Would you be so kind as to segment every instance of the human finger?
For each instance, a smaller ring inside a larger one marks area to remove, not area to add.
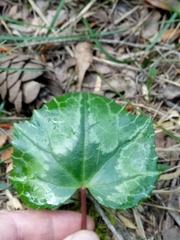
[[[21,239],[26,240],[39,239],[47,240],[52,239],[57,240],[61,240],[70,235],[80,230],[81,228],[81,214],[75,212],[69,211],[60,211],[42,210],[38,211],[34,210],[28,210],[24,211],[18,211],[10,212],[0,211],[0,228],[1,236],[3,240],[9,239],[16,240]],[[93,220],[89,217],[87,217],[87,229],[92,230],[94,229],[94,224]]]
[[[82,230],[82,231],[77,232],[71,235],[64,239],[65,240],[99,240],[99,238],[96,234],[95,232],[86,230]]]

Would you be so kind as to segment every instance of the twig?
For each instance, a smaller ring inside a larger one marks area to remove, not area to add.
[[[168,212],[178,225],[180,226],[180,222],[179,213],[178,214],[176,210],[176,212],[168,210]],[[173,194],[169,196],[168,207],[174,207],[173,201],[174,202],[173,200],[175,196],[175,194],[174,196]],[[177,182],[177,178],[175,178],[172,180],[171,187],[172,188],[174,188],[176,186]]]
[[[140,234],[140,238],[141,237],[146,240],[147,240],[145,232],[142,221],[140,217],[140,215],[137,209],[137,207],[136,207],[132,209],[133,211],[133,213],[135,220],[137,226]]]
[[[164,189],[158,190],[153,190],[152,193],[155,194],[167,194],[165,195],[169,194],[178,193],[180,192],[180,186],[177,187],[177,188],[169,190]],[[180,213],[180,210],[179,211]]]
[[[147,202],[142,202],[141,205],[145,205],[157,208],[166,210],[171,211],[173,211],[180,212],[180,210],[178,209],[166,207],[154,204],[146,203]]]
[[[89,2],[81,11],[77,16],[73,17],[66,23],[61,27],[61,30],[67,28],[68,25],[68,29],[70,29],[78,23],[84,15],[85,13],[89,11],[89,10],[92,6],[97,0],[93,0]]]
[[[33,0],[28,0],[34,10],[44,22],[49,28],[50,23],[49,25],[49,23],[44,15],[41,10],[35,3]],[[54,29],[53,31],[52,29],[53,33],[55,33]]]
[[[89,194],[88,193],[88,198],[92,201],[98,213],[99,213],[103,220],[106,224],[107,226],[110,230],[117,238],[119,240],[125,240],[121,234],[117,232],[115,228],[111,223],[109,219],[107,217],[97,201]]]
[[[178,57],[180,57],[180,53],[176,50],[172,50],[170,51],[169,51],[164,54],[149,66],[148,69],[152,68],[153,67],[157,67],[160,62],[164,59],[171,54],[173,54],[177,56]]]
[[[69,40],[69,42],[76,41],[95,41],[92,39],[90,39],[87,35],[86,38],[78,39],[79,38],[74,39],[73,36],[71,39],[70,37],[64,38],[46,40],[38,41],[33,41],[23,44],[22,47],[29,46],[34,46],[38,45],[49,44],[53,43],[56,45],[57,45],[61,43],[66,43],[66,45]],[[147,47],[149,45],[145,44],[133,43],[121,40],[111,39],[102,38],[98,40],[103,43],[113,44],[117,44],[129,46],[137,48],[141,48],[143,49]],[[165,46],[158,45],[154,47],[157,49],[158,49],[166,51],[166,50],[168,51],[173,50],[171,49],[175,47],[174,45],[166,46]],[[12,43],[10,44],[5,44],[5,46],[13,46],[14,44]]]
[[[120,18],[116,19],[115,18],[114,25],[117,25],[118,24],[130,15],[134,12],[139,8],[139,5],[138,5],[126,13],[124,14],[122,14],[122,15]]]
[[[102,62],[115,67],[122,67],[124,69],[125,68],[130,69],[134,71],[140,71],[140,69],[136,67],[129,65],[125,64],[127,65],[118,63],[105,59],[96,57],[93,57],[93,61],[94,60],[98,62]]]
[[[179,112],[180,112],[180,106],[179,106],[176,104],[168,100],[164,100],[164,102],[167,106],[176,110]]]

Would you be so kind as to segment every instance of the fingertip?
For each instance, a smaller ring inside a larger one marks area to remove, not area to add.
[[[94,230],[95,226],[94,220],[89,216],[87,216],[87,230]]]
[[[0,209],[0,214],[4,214],[9,213],[9,211],[4,209],[2,209],[1,211]]]
[[[99,240],[99,238],[95,232],[86,230],[82,230],[77,232],[76,233],[71,235],[64,239],[65,240]]]

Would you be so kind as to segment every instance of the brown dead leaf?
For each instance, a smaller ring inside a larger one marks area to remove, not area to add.
[[[180,238],[180,229],[174,228],[170,228],[172,229],[167,229],[162,231],[163,240],[179,240]]]
[[[27,27],[24,29],[22,30],[25,32],[32,33],[36,31],[37,29],[37,27],[35,26],[42,25],[43,21],[42,21],[41,17],[34,17],[30,23],[31,23],[31,26]],[[63,9],[62,9],[59,14],[54,24],[55,28],[56,27],[65,22],[68,18],[67,10]],[[52,22],[54,18],[57,11],[49,9],[47,12],[46,10],[47,14],[45,16],[47,22],[50,23]],[[47,28],[43,28],[39,30],[39,34],[42,35],[47,33],[48,29]],[[44,1],[43,1],[41,2],[46,2]]]
[[[158,8],[171,11],[173,9],[177,9],[177,13],[178,11],[180,4],[179,6],[179,1],[177,0],[146,0],[146,2],[147,2],[154,6],[154,7],[158,7]]]
[[[53,43],[49,43],[51,44],[47,44],[41,47],[41,51],[45,52],[51,49],[51,48],[55,46],[55,44]]]
[[[136,206],[133,210],[133,212],[135,220],[137,227],[136,232],[137,230],[138,235],[144,239],[147,239],[146,236],[143,224],[141,219],[140,214]]]
[[[81,42],[77,44],[75,50],[75,58],[77,59],[76,68],[76,72],[78,76],[78,78],[77,91],[81,91],[81,88],[84,77],[86,72],[93,60],[92,51],[92,44],[87,42]]]
[[[180,29],[170,29],[166,30],[163,34],[161,38],[162,41],[165,41],[173,37],[177,37],[180,36]]]
[[[141,34],[144,39],[148,39],[154,37],[158,32],[159,27],[159,23],[158,22],[161,17],[161,15],[159,11],[155,11],[146,21],[144,24],[144,26],[142,30],[142,33]]]
[[[169,100],[173,99],[178,98],[180,97],[180,87],[170,84],[167,84],[165,88],[166,89],[162,89],[164,99],[169,99]]]
[[[27,22],[28,22],[29,18],[28,20],[28,15],[30,14],[29,10],[26,5],[25,3],[24,5],[22,4],[20,8],[19,5],[20,4],[15,4],[15,2],[9,10],[10,11],[6,13],[6,17],[13,18],[11,19],[17,20],[21,19],[23,22],[23,20]],[[14,28],[14,30],[16,26],[15,23],[12,23],[11,25],[10,21],[8,25],[11,29],[11,26],[15,26]],[[17,24],[17,26],[21,26],[19,25]],[[27,26],[24,27],[27,28]]]
[[[124,69],[122,72],[123,77],[118,75],[114,75],[112,78],[108,79],[109,84],[114,88],[115,88],[117,92],[121,92],[122,94],[124,91],[124,96],[127,98],[132,97],[134,96],[137,90],[136,89],[136,84],[134,80],[136,75],[137,74],[133,71]],[[107,83],[105,82],[104,81],[102,85],[102,89],[103,91],[107,91],[111,90],[111,89]]]
[[[108,64],[100,63],[93,63],[93,68],[89,67],[91,68],[87,71],[93,71],[94,73],[94,69],[98,72],[104,75],[106,74],[110,74],[112,71],[112,67],[107,65]]]
[[[163,132],[159,132],[158,134],[157,132],[155,139],[155,143],[157,148],[165,148],[166,141],[165,138],[166,134]]]
[[[1,136],[0,137],[0,147],[3,147],[7,140],[8,140],[8,136],[5,134]]]
[[[59,14],[57,18],[55,24],[54,22],[54,26],[56,26],[56,27],[62,23],[66,21],[67,21],[68,17],[67,11],[64,9],[62,9]],[[54,18],[57,13],[57,10],[49,10],[48,9],[46,18],[49,23],[50,23],[52,22]]]
[[[3,128],[11,129],[13,126],[11,123],[0,123],[0,127]]]
[[[167,4],[167,1],[163,0],[146,0],[146,2],[147,2],[153,6],[161,9],[168,10],[169,10],[169,8]]]
[[[74,58],[71,58],[67,59],[60,64],[59,66],[55,67],[55,74],[57,79],[62,86],[63,84],[67,79],[68,77],[68,69],[76,65],[76,59]]]
[[[161,180],[171,180],[175,178],[178,178],[180,175],[180,170],[177,171],[172,173],[166,174],[161,175],[159,179],[158,178],[159,182]]]
[[[136,94],[137,88],[136,90],[135,78],[136,74],[134,71],[128,70],[128,71],[124,69],[122,72],[124,76],[117,74],[112,73],[112,76],[111,76],[107,79],[109,84],[115,89],[116,89],[117,92],[124,93],[124,96],[128,98],[128,97],[132,97]],[[97,78],[99,83],[100,83],[99,79],[98,79],[96,74],[93,73],[86,76],[85,77],[82,85],[83,89],[83,91],[94,91],[96,87],[97,83]],[[117,94],[114,92],[113,92],[111,88],[106,82],[102,81],[100,90],[99,88],[98,90],[98,94],[105,94],[105,96],[109,97],[113,97]]]
[[[83,91],[94,91],[95,87],[96,87],[97,77],[98,75],[94,73],[90,74],[89,74],[85,76],[82,86]]]
[[[10,173],[13,169],[13,163],[10,163],[7,168],[6,171],[6,173]]]
[[[31,33],[36,31],[37,29],[37,27],[35,26],[42,25],[43,22],[41,18],[37,16],[36,16],[32,18],[30,22],[29,20],[29,22],[31,25],[27,27],[28,26],[22,26],[19,28],[20,27],[15,25],[16,27],[16,29],[18,29],[22,32],[27,33]],[[47,33],[47,29],[46,28],[42,28],[44,29],[41,29],[40,34],[44,34]]]
[[[96,18],[101,22],[103,23],[108,22],[109,16],[108,12],[106,12],[104,8],[97,8],[96,10],[96,14],[94,15],[95,17]]]
[[[99,93],[101,90],[102,81],[101,77],[97,75],[95,86],[94,91],[94,93]]]
[[[5,47],[1,46],[0,48],[0,52],[7,52],[11,50],[13,48],[9,47]]]
[[[7,210],[23,210],[23,207],[19,200],[15,197],[13,196],[9,190],[5,190],[6,196],[8,197],[9,201],[7,203]]]
[[[45,63],[46,63],[46,58],[44,54],[41,54],[40,57],[41,61]]]
[[[164,121],[167,121],[173,119],[173,118],[180,119],[180,115],[178,111],[176,110],[172,110],[164,119]]]
[[[172,194],[169,198],[168,208],[170,208],[179,209],[180,207],[180,193],[176,193]],[[171,210],[168,211],[169,213],[173,218],[180,228],[180,213],[177,211],[169,211]]]
[[[141,91],[144,98],[148,103],[149,100],[149,93],[148,89],[147,84],[143,84],[141,88]]]
[[[13,147],[10,148],[4,151],[3,152],[1,156],[1,160],[3,161],[7,161],[5,162],[8,163],[12,162],[11,155],[13,152]]]
[[[137,228],[134,223],[133,224],[130,220],[119,213],[117,213],[119,219],[121,220],[125,227],[132,229],[136,229]]]
[[[9,17],[13,18],[15,14],[16,15],[18,11],[18,4],[16,4],[12,6],[9,11],[8,16]]]

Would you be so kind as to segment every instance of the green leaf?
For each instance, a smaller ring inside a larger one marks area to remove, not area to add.
[[[158,170],[162,172],[163,172],[170,169],[170,166],[167,164],[158,164]]]
[[[180,2],[179,4],[178,0],[167,0],[167,4],[169,8],[170,11],[175,12],[180,16]]]
[[[156,77],[157,75],[157,69],[155,67],[151,67],[150,70],[150,74],[148,74],[152,77]]]
[[[118,105],[114,101],[101,96],[90,93],[69,93],[53,100],[49,103],[39,110],[35,110],[32,119],[19,124],[15,124],[14,129],[14,138],[13,142],[14,150],[13,156],[14,168],[10,178],[18,192],[21,199],[29,206],[35,208],[54,208],[61,205],[75,193],[79,188],[84,187],[88,188],[91,194],[102,204],[108,207],[115,208],[124,209],[132,207],[136,205],[141,201],[149,196],[160,174],[157,167],[157,156],[155,152],[154,137],[155,136],[152,125],[152,119],[149,117],[135,116],[126,111],[125,107]]]

